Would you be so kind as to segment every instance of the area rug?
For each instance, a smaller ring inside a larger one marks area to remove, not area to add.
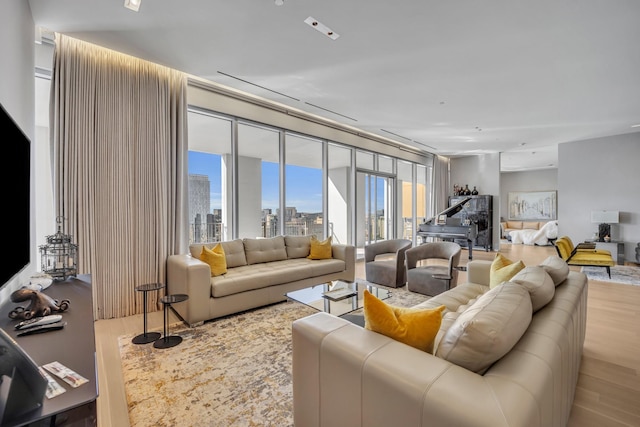
[[[604,267],[582,267],[581,271],[587,275],[588,279],[607,282],[613,282],[634,285],[640,285],[640,267],[626,266],[613,266],[611,269],[611,277],[610,279]]]
[[[199,327],[173,326],[170,333],[179,335],[184,339],[178,346],[168,349],[154,349],[152,344],[136,345],[131,343],[132,335],[118,337],[131,426],[293,426],[291,365],[292,357],[291,326],[293,321],[317,312],[313,309],[299,303],[288,301],[209,322]],[[429,298],[401,289],[391,289],[393,295],[385,301],[391,304],[409,307]]]

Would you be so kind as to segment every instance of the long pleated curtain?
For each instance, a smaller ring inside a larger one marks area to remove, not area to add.
[[[167,255],[185,252],[186,166],[187,131],[186,76],[180,72],[58,34],[56,38],[51,95],[51,118],[53,173],[56,214],[65,217],[65,228],[79,246],[79,274],[90,273],[92,277],[95,319],[103,319],[132,315],[143,312],[143,294],[134,290],[140,284],[165,281]],[[149,312],[157,309],[160,292],[151,292],[149,296]]]
[[[445,210],[448,206],[449,182],[449,158],[437,155],[433,159],[434,175],[434,197],[432,197],[433,208],[432,215],[434,215]]]

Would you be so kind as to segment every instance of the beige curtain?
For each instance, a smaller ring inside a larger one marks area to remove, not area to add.
[[[56,214],[65,217],[65,229],[79,245],[79,274],[90,273],[93,285],[94,315],[97,320],[142,313],[142,293],[134,291],[137,285],[154,282],[164,283],[167,255],[186,252],[185,230],[187,125],[186,76],[179,72],[68,37],[57,34],[54,58],[51,100],[51,118],[53,173]],[[149,296],[149,311],[156,309],[161,292],[151,292]]]
[[[433,214],[434,216],[446,209],[448,206],[449,184],[449,158],[438,155],[434,157],[434,196],[432,199],[433,207]]]

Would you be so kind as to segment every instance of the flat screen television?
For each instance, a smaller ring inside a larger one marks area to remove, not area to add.
[[[2,204],[3,214],[3,221],[2,228],[4,236],[1,246],[0,279],[0,287],[6,285],[10,280],[30,263],[31,232],[30,227],[30,161],[31,143],[29,139],[0,103],[0,132],[3,150],[2,155],[3,164],[0,168],[0,179],[5,197]]]

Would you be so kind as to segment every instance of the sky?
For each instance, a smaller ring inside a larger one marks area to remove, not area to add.
[[[298,212],[313,213],[322,211],[322,170],[286,165],[286,189],[287,193],[286,206],[296,208]],[[211,196],[211,209],[219,209],[221,197],[221,163],[220,156],[206,153],[189,151],[188,156],[188,166],[189,174],[200,174],[209,176]],[[278,204],[279,188],[278,184],[279,176],[278,163],[262,162],[262,208],[271,208],[275,214]]]

